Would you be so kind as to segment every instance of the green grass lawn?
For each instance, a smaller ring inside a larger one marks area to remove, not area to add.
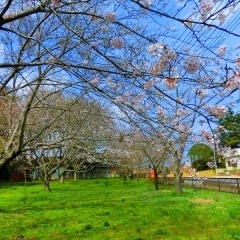
[[[18,183],[11,186],[6,183],[0,183],[0,239],[50,239],[72,240],[76,239],[105,240],[109,239],[132,240],[170,239],[168,240],[188,239],[201,240],[205,239],[218,240],[240,240],[240,196],[235,194],[211,191],[196,190],[186,187],[183,194],[176,194],[172,186],[160,186],[160,191],[155,191],[153,185],[147,186],[144,180],[139,182],[129,180],[125,182],[121,179],[95,179],[91,180],[68,181],[63,184],[56,182],[51,182],[52,193],[43,191],[43,185],[38,182],[23,184]]]

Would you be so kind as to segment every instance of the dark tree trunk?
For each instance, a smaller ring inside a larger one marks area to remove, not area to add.
[[[133,180],[134,176],[133,177],[133,172],[131,170],[130,175],[130,179]]]
[[[154,170],[154,177],[153,175],[154,179],[155,190],[159,190],[159,184],[158,175],[156,170]]]
[[[140,176],[140,172],[138,173],[137,182],[139,182]]]
[[[9,167],[8,169],[8,173],[9,177],[10,185],[13,185],[14,177],[14,173],[13,169]]]
[[[122,172],[123,181],[126,181],[127,179],[127,174],[125,170]]]

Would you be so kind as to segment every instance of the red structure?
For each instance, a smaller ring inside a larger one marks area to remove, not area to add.
[[[17,171],[13,173],[13,180],[16,181],[24,181],[25,179],[25,173],[20,171]]]
[[[154,170],[152,169],[149,170],[151,179],[155,179],[156,178],[156,174]]]

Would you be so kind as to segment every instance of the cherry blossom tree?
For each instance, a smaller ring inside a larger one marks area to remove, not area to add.
[[[112,145],[111,143],[113,149],[118,149],[118,154],[114,157],[116,158],[117,156],[118,162],[118,168],[122,171],[123,175],[124,178],[129,177],[132,179],[134,178],[134,175],[137,176],[137,180],[139,181],[140,175],[141,172],[145,172],[148,168],[148,164],[145,158],[146,158],[145,154],[143,151],[142,147],[145,142],[141,136],[133,130],[131,128],[131,132],[130,130],[124,134],[123,132],[120,133],[118,138],[117,139]]]
[[[159,183],[158,178],[160,173],[163,172],[164,167],[166,163],[169,160],[170,156],[169,146],[166,143],[165,145],[166,139],[161,138],[164,136],[158,136],[154,138],[150,138],[145,140],[144,144],[142,144],[142,151],[144,152],[149,168],[153,170],[154,176],[153,175],[154,179],[155,190],[159,190]]]
[[[64,172],[68,171],[73,171],[75,175],[85,167],[95,162],[99,161],[97,150],[103,146],[102,142],[107,135],[108,128],[112,128],[113,124],[110,119],[109,112],[96,102],[91,102],[81,97],[76,99],[69,96],[63,96],[62,94],[53,92],[49,98],[49,92],[44,91],[38,93],[38,99],[42,99],[35,104],[39,107],[30,113],[31,118],[28,119],[27,125],[27,129],[25,129],[25,140],[29,144],[25,147],[27,156],[27,163],[33,170],[37,171],[44,184],[45,190],[50,191],[49,181],[53,173],[61,167],[61,175],[63,176]],[[41,137],[36,138],[35,135],[39,134],[39,129],[42,129],[41,125],[45,125],[48,121],[52,123],[41,135]],[[44,104],[49,107],[45,109]],[[32,139],[35,139],[34,143]]]

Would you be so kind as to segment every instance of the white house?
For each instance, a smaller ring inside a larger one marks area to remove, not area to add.
[[[233,149],[227,152],[224,157],[225,157],[226,167],[227,170],[233,170],[240,169],[240,148],[235,148],[237,149]]]

